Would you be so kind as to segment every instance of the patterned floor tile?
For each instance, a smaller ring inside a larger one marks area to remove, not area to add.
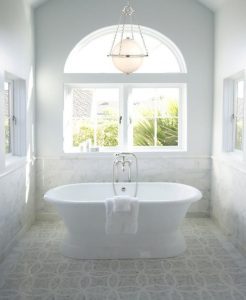
[[[180,256],[168,259],[109,260],[76,260],[62,256],[59,250],[65,231],[62,222],[42,222],[36,223],[12,251],[0,266],[0,300],[143,300],[246,300],[246,260],[222,235],[210,219],[185,219],[182,227],[187,243],[187,251]]]

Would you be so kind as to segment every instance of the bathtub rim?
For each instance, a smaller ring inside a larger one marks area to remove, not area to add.
[[[61,185],[50,189],[45,193],[43,197],[46,202],[56,204],[61,204],[65,205],[68,204],[79,205],[83,204],[90,205],[105,205],[105,201],[101,200],[86,201],[86,200],[81,201],[67,200],[61,200],[54,196],[50,197],[49,194],[50,193],[55,191],[69,186],[69,187],[81,185],[98,185],[113,184],[110,182],[83,182],[81,183],[76,183]],[[190,185],[180,183],[172,182],[138,182],[138,184],[151,185],[157,184],[176,185],[191,188],[194,190],[195,194],[189,197],[184,198],[180,199],[168,200],[162,201],[164,200],[142,200],[140,199],[139,203],[144,204],[151,204],[170,203],[188,203],[186,202],[192,203],[196,202],[202,199],[203,195],[201,191],[194,187]],[[135,183],[122,182],[116,183],[118,184],[133,184]]]

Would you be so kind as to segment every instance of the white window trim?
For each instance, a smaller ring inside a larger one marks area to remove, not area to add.
[[[224,101],[223,117],[223,152],[230,158],[235,160],[239,162],[246,162],[246,70],[244,70],[224,80],[224,89],[223,93],[224,93],[223,97]],[[244,111],[244,117],[243,140],[243,150],[235,149],[235,116],[234,118],[235,111],[235,103],[236,91],[235,87],[236,83],[241,80],[244,81],[244,96],[245,100]]]
[[[119,88],[119,115],[123,117],[123,121],[119,126],[119,141],[121,144],[117,147],[100,147],[100,153],[121,151],[144,152],[187,152],[187,99],[186,95],[187,91],[187,83],[131,83],[119,84],[115,83],[111,84],[99,83],[98,84],[92,83],[88,84],[74,83],[66,83],[64,86],[64,96],[63,119],[63,148],[64,154],[80,153],[78,147],[71,147],[72,141],[68,142],[72,135],[70,131],[69,132],[65,131],[65,128],[69,130],[69,126],[67,124],[67,112],[70,108],[65,98],[69,97],[70,91],[72,87],[91,88]],[[129,146],[129,137],[131,137],[129,123],[130,117],[129,102],[129,90],[135,88],[180,88],[179,115],[179,131],[178,146],[148,147],[143,147]],[[128,99],[127,102],[123,99]]]

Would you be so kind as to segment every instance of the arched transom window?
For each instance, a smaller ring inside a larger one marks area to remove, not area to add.
[[[111,58],[107,57],[115,34],[116,26],[113,26],[104,28],[92,33],[80,41],[71,52],[65,64],[64,73],[119,73],[119,72],[110,61]],[[173,42],[163,35],[156,31],[145,27],[141,27],[150,56],[145,59],[143,64],[137,72],[138,73],[187,73],[186,66],[183,56],[180,51]],[[139,35],[136,35],[136,39],[141,45],[141,40],[138,41]],[[125,32],[127,33],[130,29],[126,28]],[[137,31],[136,26],[133,30]]]

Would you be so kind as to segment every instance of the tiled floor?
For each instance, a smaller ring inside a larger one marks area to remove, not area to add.
[[[10,254],[0,267],[0,300],[4,299],[13,300],[21,299],[26,300],[63,300],[67,299],[82,300],[186,300],[226,300],[237,300],[246,299],[246,259],[239,254],[229,242],[227,242],[209,219],[186,219],[183,228],[188,246],[186,253],[176,258],[151,260],[146,259],[140,260],[105,260],[85,261],[66,258],[59,253],[59,246],[64,234],[64,226],[60,223],[36,223]]]

